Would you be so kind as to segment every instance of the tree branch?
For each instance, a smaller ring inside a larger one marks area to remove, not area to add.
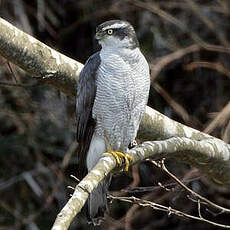
[[[193,165],[210,176],[215,176],[216,181],[225,181],[225,184],[230,185],[230,174],[224,174],[221,168],[229,168],[225,171],[230,171],[229,156],[229,146],[220,140],[209,140],[209,139],[200,141],[192,140],[188,138],[173,137],[163,141],[145,142],[131,150],[127,153],[133,158],[132,164],[136,163],[150,157],[152,159],[171,158]],[[68,228],[73,219],[80,211],[87,199],[89,194],[99,183],[102,180],[116,167],[116,162],[114,158],[106,155],[101,158],[97,164],[76,187],[72,196],[59,214],[53,226],[52,230],[63,230]],[[218,154],[218,150],[224,153],[225,158],[224,159]],[[212,158],[211,162],[206,160]]]
[[[216,204],[212,202],[206,198],[197,193],[188,187],[179,179],[173,174],[168,170],[164,163],[164,157],[161,161],[157,162],[151,159],[148,160],[157,167],[161,169],[169,176],[181,186],[184,190],[188,192],[197,199],[195,202],[199,203],[203,202],[202,203],[208,206],[216,209],[217,210],[221,211],[223,213],[229,213],[230,215],[230,209],[225,208]]]
[[[109,196],[110,198],[130,203],[138,204],[140,206],[145,207],[149,207],[155,210],[163,211],[167,213],[169,215],[167,216],[173,215],[180,216],[178,217],[183,217],[199,221],[205,222],[214,226],[223,228],[230,229],[230,226],[228,225],[220,224],[206,219],[201,216],[200,207],[200,203],[198,203],[199,207],[198,206],[199,216],[194,216],[181,211],[176,209],[159,204],[146,200],[141,199],[131,196],[133,197],[118,197],[110,195]]]
[[[76,83],[80,72],[83,66],[82,64],[60,53],[41,42],[29,35],[18,29],[4,19],[0,18],[0,55],[4,57],[23,69],[24,70],[40,81],[51,85],[58,89],[64,93],[70,96],[76,96]]]
[[[147,107],[139,129],[138,136],[142,141],[151,140],[162,140],[164,141],[147,142],[129,152],[133,157],[133,163],[140,161],[154,154],[154,159],[165,157],[172,157],[178,161],[182,161],[194,166],[220,183],[230,185],[230,174],[229,145],[218,139],[174,121],[149,107]],[[26,71],[38,80],[44,83],[49,84],[70,96],[76,97],[76,87],[79,74],[83,66],[82,64],[58,52],[18,29],[6,21],[0,18],[0,54]],[[66,205],[55,223],[64,222],[64,217],[68,217],[68,225],[81,208],[87,198],[88,194],[86,191],[91,192],[101,179],[106,175],[115,167],[116,163],[112,157],[103,157],[99,162],[95,169],[91,171],[77,187],[72,198]],[[53,229],[62,229],[55,226]],[[59,221],[62,215],[63,220]],[[86,190],[82,191],[83,186]]]

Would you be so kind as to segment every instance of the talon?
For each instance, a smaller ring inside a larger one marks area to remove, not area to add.
[[[123,152],[116,151],[118,152],[112,151],[110,151],[103,154],[104,155],[111,155],[116,159],[117,165],[118,163],[120,167],[121,166],[123,161],[125,161],[125,166],[124,171],[128,171],[131,160],[132,162],[132,157],[130,155],[122,153]]]
[[[130,155],[126,154],[125,155],[124,159],[125,157],[125,169],[123,170],[128,171],[130,163],[132,160],[133,159]]]
[[[115,153],[119,153],[114,151],[108,151],[110,152],[105,152],[103,155],[107,156],[106,155],[108,156],[111,155],[116,159],[117,165],[118,163],[121,167],[122,161],[119,155]]]

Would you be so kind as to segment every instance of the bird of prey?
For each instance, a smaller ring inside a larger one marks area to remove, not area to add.
[[[87,170],[85,173],[93,168],[103,153],[108,152],[114,153],[118,152],[128,153],[128,148],[135,140],[141,119],[148,99],[150,83],[150,76],[148,63],[140,50],[135,31],[131,24],[127,21],[115,20],[109,20],[96,27],[96,38],[101,46],[101,50],[89,57],[80,74],[77,89],[76,114],[78,150],[79,158],[82,163],[86,165]],[[89,196],[88,200],[87,213],[88,218],[94,225],[99,224],[107,208],[106,195],[110,180],[105,178]],[[126,155],[126,160],[131,160]]]

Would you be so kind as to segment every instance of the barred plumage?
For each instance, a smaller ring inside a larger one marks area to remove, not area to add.
[[[96,82],[97,88],[96,96],[93,108],[93,117],[96,121],[96,133],[102,136],[106,136],[113,150],[119,150],[126,151],[130,142],[135,140],[136,135],[142,115],[144,111],[147,100],[149,88],[149,67],[144,57],[137,46],[137,48],[133,50],[126,49],[122,50],[113,49],[108,51],[103,49],[100,53],[101,61],[97,74]]]

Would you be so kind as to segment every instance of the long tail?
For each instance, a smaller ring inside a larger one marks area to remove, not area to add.
[[[94,225],[100,225],[101,222],[104,216],[105,211],[108,210],[107,198],[106,194],[107,196],[108,187],[110,183],[110,179],[106,179],[101,182],[100,183],[97,188],[96,187],[90,195],[89,195],[87,207],[87,217],[88,221]]]
[[[99,183],[99,185],[93,191],[89,196],[88,200],[87,209],[87,217],[89,222],[94,224],[95,225],[99,225],[101,221],[104,216],[104,213],[107,209],[107,197],[106,197],[108,189],[110,182],[110,178],[108,177]],[[87,161],[87,167],[88,171],[92,169],[96,164],[103,153],[106,152],[106,146],[104,138],[101,137],[94,134],[92,138],[87,156],[86,163]]]

